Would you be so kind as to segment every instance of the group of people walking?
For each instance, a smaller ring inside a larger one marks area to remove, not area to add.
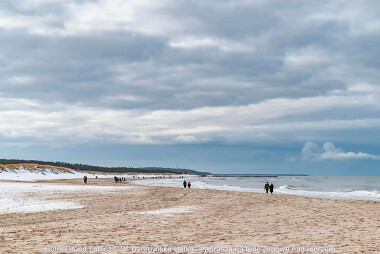
[[[273,193],[274,187],[273,183],[266,182],[265,186],[264,187],[264,191],[265,189],[266,193],[269,193],[269,190],[272,195]],[[187,188],[191,188],[191,182],[189,181],[184,180],[183,183],[184,188],[189,187]],[[114,178],[115,182],[120,182],[127,180],[123,177],[117,177],[115,176]],[[87,176],[84,176],[83,179],[84,183],[87,184]]]
[[[190,180],[189,183],[188,181],[187,183],[185,179],[183,183],[184,188],[188,187],[189,189],[191,186]]]
[[[118,177],[114,176],[115,183],[116,183],[120,182],[121,184],[121,182],[127,180],[123,177]]]
[[[273,193],[274,187],[273,183],[268,184],[270,183],[268,182],[267,182],[264,187],[264,188],[267,194],[270,190],[271,195]]]

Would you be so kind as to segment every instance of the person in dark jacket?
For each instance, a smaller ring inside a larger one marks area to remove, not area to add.
[[[264,188],[266,192],[267,194],[269,190],[269,183],[267,182],[264,187]]]
[[[186,179],[183,183],[184,188],[188,187],[187,186],[187,184]]]
[[[273,195],[274,186],[272,182],[269,187],[271,195],[272,193]]]

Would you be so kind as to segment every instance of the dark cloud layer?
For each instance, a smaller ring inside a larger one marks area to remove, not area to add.
[[[302,142],[319,138],[322,130],[330,138],[336,130],[349,128],[356,133],[352,139],[358,139],[364,127],[376,132],[380,109],[379,101],[380,33],[380,4],[374,1],[328,1],[323,3],[314,1],[217,1],[136,1],[106,0],[100,1],[4,1],[0,3],[0,98],[3,102],[0,119],[9,119],[9,124],[0,130],[2,136],[16,140],[21,137],[36,140],[59,140],[64,144],[70,136],[80,140],[102,139],[113,142],[138,143],[183,143],[221,141],[232,142],[281,139]],[[34,125],[21,127],[27,121],[19,119],[29,119]]]
[[[2,60],[7,67],[1,74],[11,80],[3,83],[3,92],[7,97],[29,96],[46,100],[46,92],[50,100],[82,104],[92,106],[96,103],[106,107],[123,107],[123,102],[110,103],[102,97],[116,96],[121,94],[145,98],[144,103],[125,103],[124,108],[145,107],[152,109],[165,108],[194,108],[202,106],[242,105],[278,97],[294,98],[325,94],[330,90],[343,89],[351,82],[329,73],[329,68],[362,69],[375,69],[379,67],[378,33],[370,32],[359,35],[350,35],[350,26],[367,26],[359,17],[350,21],[351,16],[336,18],[322,18],[340,7],[347,12],[352,11],[349,4],[318,3],[293,1],[239,2],[222,1],[217,5],[207,1],[188,1],[172,5],[162,6],[153,11],[164,14],[173,22],[177,22],[179,28],[172,32],[150,35],[139,29],[111,29],[92,27],[86,31],[64,36],[54,33],[55,24],[42,22],[52,31],[42,35],[31,32],[28,26],[14,29],[2,28],[1,35]],[[58,23],[65,24],[70,16],[66,4],[41,0],[40,4],[25,4],[21,2],[3,3],[2,10],[10,15],[32,17],[36,19],[53,14]],[[213,40],[210,44],[171,48],[169,41],[191,40],[195,43],[203,38]],[[12,85],[12,76],[30,76],[32,81],[22,85]],[[294,66],[286,61],[288,55],[309,48],[298,56],[300,62]],[[311,57],[329,58],[320,62],[316,59],[301,60],[311,54],[316,51]],[[113,23],[117,28],[123,17],[116,17]],[[363,76],[361,82],[372,81],[370,77]],[[78,10],[87,7],[76,2]],[[361,5],[364,13],[371,6]],[[58,25],[59,31],[65,32],[64,25]],[[161,98],[172,98],[164,103]],[[140,22],[144,25],[144,16]],[[221,49],[224,43],[227,49]],[[27,91],[27,95],[20,92]]]

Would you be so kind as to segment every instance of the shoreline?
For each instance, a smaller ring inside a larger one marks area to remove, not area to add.
[[[58,180],[67,179],[74,179],[81,178],[85,175],[89,175],[89,179],[99,176],[102,178],[112,178],[116,175],[126,179],[128,181],[138,181],[137,183],[141,185],[156,186],[178,186],[178,182],[172,180],[181,178],[190,180],[194,183],[192,187],[202,189],[212,189],[243,192],[263,193],[261,186],[262,182],[260,182],[256,179],[250,187],[247,182],[234,180],[230,185],[228,181],[223,185],[219,184],[211,179],[222,177],[224,181],[228,177],[240,179],[249,177],[254,178],[262,178],[262,174],[223,174],[216,177],[193,175],[189,174],[185,175],[172,174],[168,175],[154,174],[143,175],[135,173],[125,175],[116,173],[112,174],[105,173],[97,175],[93,174],[95,172],[88,172],[70,171],[72,174],[56,174],[57,170],[49,168],[41,172],[37,172],[35,166],[32,168],[18,168],[21,172],[5,170],[4,174],[0,174],[0,179],[24,182],[35,182],[40,180],[44,180],[48,182],[54,179]],[[352,179],[341,180],[336,182],[330,180],[330,177],[320,176],[307,176],[299,174],[278,174],[274,177],[270,174],[274,178],[279,177],[278,182],[276,182],[277,179],[264,179],[270,181],[275,180],[275,194],[280,194],[326,199],[353,200],[368,200],[380,202],[380,195],[375,179],[368,179],[366,183],[370,183],[369,188],[356,189],[354,184],[347,192],[347,187],[343,183]],[[293,182],[294,179],[304,179],[308,182],[305,186],[314,186],[311,188],[305,188],[299,185],[300,182]],[[322,183],[322,189],[314,183],[319,182],[319,178],[324,179],[329,179]],[[329,185],[337,185],[335,189],[326,188],[327,181],[330,181]],[[154,181],[145,185],[143,180],[149,180]],[[358,181],[357,184],[363,186],[364,181]],[[280,178],[284,176],[289,178]],[[309,179],[314,177],[318,179]],[[380,181],[380,177],[376,180]],[[67,173],[65,170],[63,173]]]
[[[347,192],[335,190],[328,191],[320,190],[292,189],[291,190],[292,186],[288,187],[288,183],[283,183],[283,185],[279,187],[274,189],[274,194],[289,195],[294,196],[316,198],[320,199],[355,200],[365,200],[369,201],[380,202],[380,197],[377,190],[354,190]],[[254,188],[250,187],[242,187],[238,185],[217,185],[210,182],[201,181],[205,178],[190,178],[191,182],[193,183],[192,188],[197,189],[202,189],[217,190],[237,192],[254,193],[266,193],[263,189]],[[171,183],[162,184],[161,180],[148,184],[144,184],[145,180],[151,181],[154,179],[133,179],[133,182],[138,181],[135,184],[143,186],[170,187],[179,188],[183,188],[180,183],[175,186]],[[171,179],[164,179],[163,181],[169,180]],[[197,185],[198,181],[201,185]],[[364,197],[362,193],[366,193]]]
[[[31,180],[14,180],[0,179],[0,183],[2,182],[17,183],[30,183],[63,184],[71,185],[75,182],[76,185],[81,185],[85,186],[82,180],[77,178],[70,178],[68,179],[53,179],[47,180],[49,179]],[[281,193],[277,192],[275,188],[275,192],[271,195],[285,195],[290,196],[311,198],[320,199],[338,200],[357,201],[371,201],[376,203],[380,203],[380,201],[376,200],[368,199],[352,198],[338,197],[330,196],[332,197],[324,196],[310,196],[301,194]],[[140,181],[152,180],[152,178],[125,178],[127,179],[121,183],[124,184],[130,184],[138,186],[149,187],[177,188],[182,189],[184,188],[181,186],[173,186],[151,185],[145,185],[133,182]],[[191,189],[210,190],[214,190],[232,192],[254,193],[259,194],[267,194],[263,191],[255,191],[233,190],[234,189],[229,190],[212,188],[198,188],[193,185]],[[91,186],[94,182],[91,180],[97,180],[94,178],[90,178],[87,186]],[[108,185],[104,186],[120,186],[119,183],[114,183],[113,181]],[[99,177],[98,179],[112,179],[112,177],[110,176],[106,178]],[[178,177],[174,177],[170,179],[177,179],[180,180],[185,178]],[[157,180],[169,179],[170,178],[157,178]],[[196,176],[195,174],[190,176]]]
[[[0,180],[0,182],[30,183],[43,184],[71,185],[86,186],[107,186],[122,187],[127,185],[132,187],[137,186],[145,188],[162,188],[185,189],[179,185],[178,187],[174,186],[145,185],[143,185],[132,182],[139,181],[152,180],[148,178],[142,179],[136,179],[132,178],[128,179],[123,182],[119,183],[115,183],[111,178],[97,178],[100,180],[106,180],[110,182],[98,184],[90,180],[96,180],[98,179],[90,179],[88,184],[83,184],[83,179],[59,179],[47,180],[25,181]],[[284,193],[279,193],[275,192],[272,194],[263,192],[245,191],[225,190],[221,189],[203,188],[199,188],[192,186],[191,189],[196,190],[206,190],[214,191],[240,193],[248,193],[271,196],[272,195],[281,195],[291,197],[295,197],[315,199],[322,199],[344,201],[359,201],[367,202],[380,203],[380,201],[363,199],[350,199],[327,197],[315,197]],[[182,180],[182,178],[172,178],[175,179]]]

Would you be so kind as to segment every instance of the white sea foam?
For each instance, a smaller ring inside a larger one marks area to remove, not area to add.
[[[332,198],[345,199],[364,200],[368,200],[379,201],[380,203],[380,192],[378,191],[366,191],[362,190],[354,191],[316,191],[304,190],[288,187],[282,186],[276,190],[278,191],[276,192],[283,194],[288,194],[292,195],[312,197],[321,198]]]
[[[291,185],[285,185],[281,186],[277,189],[280,190],[300,190],[300,188],[297,188]]]
[[[256,189],[255,189],[243,187],[231,185],[226,184],[222,185],[215,185],[204,182],[197,182],[196,184],[196,188],[203,189],[212,189],[229,191],[246,192],[255,192],[260,190]]]

